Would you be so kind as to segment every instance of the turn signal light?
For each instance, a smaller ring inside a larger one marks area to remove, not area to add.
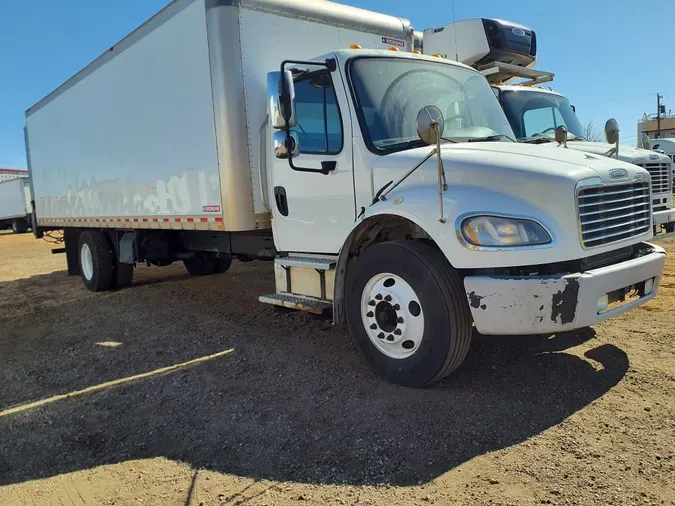
[[[398,48],[394,46],[390,46],[389,49],[391,51],[399,51],[399,48]]]
[[[362,46],[358,44],[351,44],[350,47],[350,49],[362,49]]]

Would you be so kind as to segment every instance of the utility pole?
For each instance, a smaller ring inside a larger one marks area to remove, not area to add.
[[[661,132],[661,102],[660,102],[663,97],[663,96],[658,93],[657,94],[657,130],[656,139],[660,138]]]

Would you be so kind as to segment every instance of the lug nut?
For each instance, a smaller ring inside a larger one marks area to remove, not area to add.
[[[391,295],[386,295],[384,298],[384,300],[389,302],[389,301],[393,300],[392,299]]]
[[[374,315],[375,314],[371,311],[369,311],[366,315],[367,317],[372,318]]]
[[[377,303],[373,300],[370,300],[368,303],[369,306],[375,306],[376,304]]]
[[[374,330],[378,328],[377,324],[374,324],[374,323],[370,325],[370,329]]]
[[[394,332],[394,334],[400,336],[402,333],[403,332],[399,329],[395,329]]]
[[[396,311],[400,310],[400,306],[399,304],[395,304],[393,307],[394,310]]]
[[[397,322],[398,323],[402,323],[400,324],[404,323],[404,321],[403,317],[398,317]]]
[[[387,337],[387,341],[394,341],[394,336],[390,334]]]
[[[380,339],[384,339],[385,336],[383,332],[381,332],[376,336]]]
[[[381,294],[377,294],[375,297],[375,299],[379,300],[383,300],[381,299],[383,298]]]

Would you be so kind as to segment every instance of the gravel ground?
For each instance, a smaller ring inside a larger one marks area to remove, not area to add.
[[[179,264],[165,269],[139,267],[131,289],[97,294],[86,291],[78,277],[66,277],[64,255],[50,255],[50,246],[27,235],[0,234],[0,504],[202,505],[373,504],[675,504],[675,353],[673,349],[675,285],[675,263],[670,262],[657,300],[593,329],[548,338],[476,336],[464,366],[442,384],[418,391],[386,384],[372,375],[353,347],[347,334],[332,327],[329,321],[302,313],[281,313],[256,301],[259,294],[273,292],[270,263],[235,263],[227,274],[190,279]]]

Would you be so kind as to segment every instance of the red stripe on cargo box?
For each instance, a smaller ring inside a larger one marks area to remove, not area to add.
[[[217,217],[215,218],[215,222],[220,223],[224,222],[223,221],[223,218]]]
[[[142,218],[143,223],[144,222],[148,222],[148,218]]]
[[[125,218],[124,220],[125,222],[129,222],[131,220],[129,218]]]
[[[178,223],[181,222],[181,218],[174,218],[174,221]]]
[[[200,222],[208,222],[208,218],[202,217],[200,218]]]
[[[187,222],[194,222],[194,218],[188,217],[187,220]]]
[[[153,223],[154,222],[158,222],[159,221],[158,218],[152,218]]]
[[[165,222],[169,222],[169,218],[163,218],[164,223]]]

